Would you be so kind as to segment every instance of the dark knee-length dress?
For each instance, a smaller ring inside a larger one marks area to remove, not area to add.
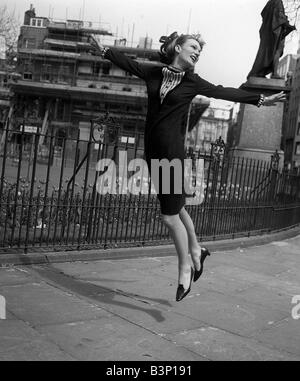
[[[173,184],[177,184],[176,176],[180,176],[183,185],[185,150],[184,144],[186,129],[187,117],[190,103],[196,95],[201,95],[230,101],[257,105],[260,99],[260,94],[257,94],[238,89],[220,86],[216,86],[204,80],[197,74],[188,71],[184,73],[179,83],[172,89],[168,92],[162,100],[160,92],[164,77],[163,72],[163,66],[151,66],[140,63],[126,56],[114,48],[109,48],[105,53],[104,58],[109,60],[124,70],[142,79],[146,82],[148,97],[148,108],[146,120],[144,143],[145,155],[146,161],[151,175],[151,160],[156,159],[160,160],[165,159],[169,160],[178,159],[182,164],[182,172],[171,172],[170,181],[170,191],[166,195],[161,188],[161,184],[154,184],[160,204],[162,214],[169,215],[177,215],[185,203],[186,196],[183,187],[181,193]]]

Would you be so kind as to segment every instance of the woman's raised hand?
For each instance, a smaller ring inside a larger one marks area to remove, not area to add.
[[[272,106],[274,105],[278,102],[284,102],[286,99],[286,93],[285,95],[284,91],[280,91],[282,92],[278,93],[265,97],[265,98],[263,102],[263,106]]]
[[[104,48],[102,44],[101,44],[91,35],[90,34],[88,41],[91,46],[91,51],[96,54],[101,54]]]

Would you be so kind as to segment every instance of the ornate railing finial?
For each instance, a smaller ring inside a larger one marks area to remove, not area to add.
[[[280,156],[277,149],[276,150],[275,152],[272,156],[271,154],[271,168],[274,170],[278,170],[280,158]]]
[[[211,143],[212,149],[212,155],[215,160],[220,160],[221,156],[224,155],[226,147],[226,145],[224,141],[221,136],[213,143]]]
[[[99,117],[92,121],[92,129],[93,127],[92,136],[93,140],[97,143],[103,143],[106,135],[108,137],[108,141],[109,143],[113,143],[116,139],[118,135],[118,130],[120,129],[120,125],[115,120],[109,113],[107,110],[104,115],[99,116]],[[98,132],[95,137],[96,130]]]

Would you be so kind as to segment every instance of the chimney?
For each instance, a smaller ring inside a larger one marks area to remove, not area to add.
[[[33,4],[30,4],[30,9],[25,12],[24,19],[24,25],[30,25],[30,20],[31,18],[35,18],[36,17],[35,10],[33,7]]]

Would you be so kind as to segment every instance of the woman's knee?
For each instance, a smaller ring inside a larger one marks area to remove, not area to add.
[[[178,223],[179,215],[163,215],[162,213],[161,217],[163,222],[167,227],[171,228],[175,226]]]

